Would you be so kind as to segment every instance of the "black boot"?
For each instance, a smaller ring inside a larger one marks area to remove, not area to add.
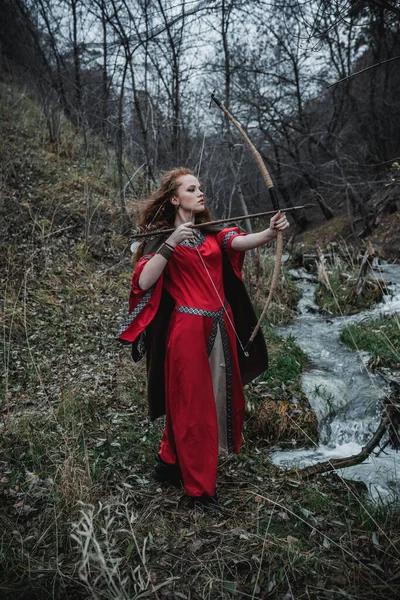
[[[153,471],[152,475],[155,480],[159,482],[167,482],[171,483],[175,485],[179,485],[182,481],[182,476],[179,464],[171,465],[163,461],[157,453],[156,458],[156,462]]]
[[[218,516],[222,514],[222,510],[218,502],[217,494],[210,496],[205,493],[198,497],[192,497],[193,505],[196,508],[200,508],[212,516]]]

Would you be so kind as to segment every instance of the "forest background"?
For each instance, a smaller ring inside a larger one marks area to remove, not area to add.
[[[9,57],[30,82],[40,102],[50,140],[56,145],[60,135],[60,109],[84,135],[95,131],[103,143],[107,158],[113,152],[119,185],[119,204],[126,219],[128,198],[145,196],[162,171],[180,165],[192,167],[201,176],[213,214],[222,217],[258,211],[266,206],[264,186],[248,152],[216,109],[209,110],[210,92],[214,89],[248,132],[270,167],[283,207],[313,201],[320,209],[313,214],[294,212],[293,217],[301,230],[311,222],[343,211],[349,218],[352,229],[366,236],[376,224],[376,212],[368,203],[375,191],[390,181],[391,167],[400,154],[400,106],[398,100],[400,71],[399,8],[397,2],[328,0],[186,2],[107,0],[19,1],[3,3],[1,31],[3,70]],[[354,72],[381,64],[352,79]],[[124,159],[137,167],[133,173],[127,169]]]
[[[243,124],[271,171],[282,207],[314,202],[314,209],[292,213],[292,227],[301,256],[310,247],[314,264],[318,246],[336,239],[336,252],[353,243],[357,278],[359,253],[371,238],[383,258],[399,259],[400,53],[400,3],[389,0],[259,0],[243,1],[90,0],[1,0],[0,39],[0,259],[2,294],[1,317],[3,374],[0,410],[0,596],[7,598],[134,598],[216,600],[240,597],[288,599],[393,599],[399,592],[399,506],[371,507],[362,488],[337,476],[309,481],[275,468],[266,456],[285,417],[287,444],[317,443],[317,423],[300,388],[299,377],[308,360],[292,340],[279,340],[270,326],[292,318],[299,296],[284,272],[264,326],[272,365],[261,381],[246,389],[248,416],[242,453],[221,462],[218,486],[224,520],[214,522],[182,505],[182,491],[153,483],[150,474],[163,425],[147,418],[145,366],[133,365],[128,351],[115,343],[115,334],[126,312],[131,272],[129,246],[139,207],[157,183],[162,171],[178,165],[190,167],[200,176],[213,215],[224,218],[271,208],[262,179],[242,141],[210,100],[212,90]],[[267,286],[271,258],[266,254],[244,271],[255,305]],[[253,408],[270,406],[281,415],[260,433]],[[287,425],[304,408],[301,432]],[[397,340],[400,332],[398,317],[390,323]],[[399,365],[396,340],[389,360]],[[263,223],[242,222],[243,228],[261,227]],[[341,262],[338,281],[356,281],[344,276]]]

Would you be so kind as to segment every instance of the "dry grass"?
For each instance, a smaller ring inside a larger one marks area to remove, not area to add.
[[[273,247],[266,247],[259,250],[254,258],[249,252],[245,259],[243,273],[245,284],[257,313],[261,313],[267,298],[270,284],[274,267],[274,261],[275,251]],[[289,275],[284,265],[281,269],[280,279],[267,314],[264,320],[270,325],[276,326],[285,323],[290,322],[295,316],[300,295],[298,290]]]
[[[302,405],[294,404],[293,401],[277,401],[273,397],[262,402],[257,411],[256,424],[255,431],[258,436],[268,440],[272,446],[278,445],[283,446],[309,446],[311,440],[318,441],[318,422],[315,414],[308,402],[307,399],[303,399]]]
[[[330,249],[326,256],[320,252],[317,265],[318,285],[315,294],[315,299],[324,314],[336,316],[340,315],[355,314],[373,306],[382,299],[386,286],[384,282],[377,279],[376,275],[369,269],[365,277],[365,281],[360,294],[355,292],[360,270],[360,252],[344,244],[339,254],[336,246]]]

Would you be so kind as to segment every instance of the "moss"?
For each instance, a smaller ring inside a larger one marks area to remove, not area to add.
[[[318,247],[324,247],[332,241],[340,241],[350,233],[350,229],[347,217],[345,216],[337,216],[321,224],[309,231],[306,231],[302,236],[304,246],[310,251],[314,251]]]

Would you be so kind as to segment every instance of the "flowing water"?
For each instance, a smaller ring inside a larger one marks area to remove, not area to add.
[[[279,334],[285,337],[294,336],[298,345],[306,352],[310,360],[310,368],[302,375],[302,388],[318,418],[320,434],[320,446],[306,450],[275,451],[272,455],[273,462],[281,466],[304,466],[334,458],[346,457],[358,453],[375,431],[380,419],[379,400],[387,391],[387,384],[381,375],[370,373],[366,367],[369,357],[367,353],[349,350],[339,340],[340,330],[346,324],[359,322],[367,317],[374,317],[384,313],[400,312],[400,265],[375,265],[374,272],[377,277],[387,282],[387,292],[382,303],[374,308],[352,316],[328,318],[320,314],[314,301],[315,279],[303,269],[290,271],[302,293],[299,305],[299,316],[290,325],[279,328]],[[362,464],[338,472],[345,477],[365,482],[374,498],[388,498],[400,493],[400,454],[388,448],[377,456],[373,455]]]

